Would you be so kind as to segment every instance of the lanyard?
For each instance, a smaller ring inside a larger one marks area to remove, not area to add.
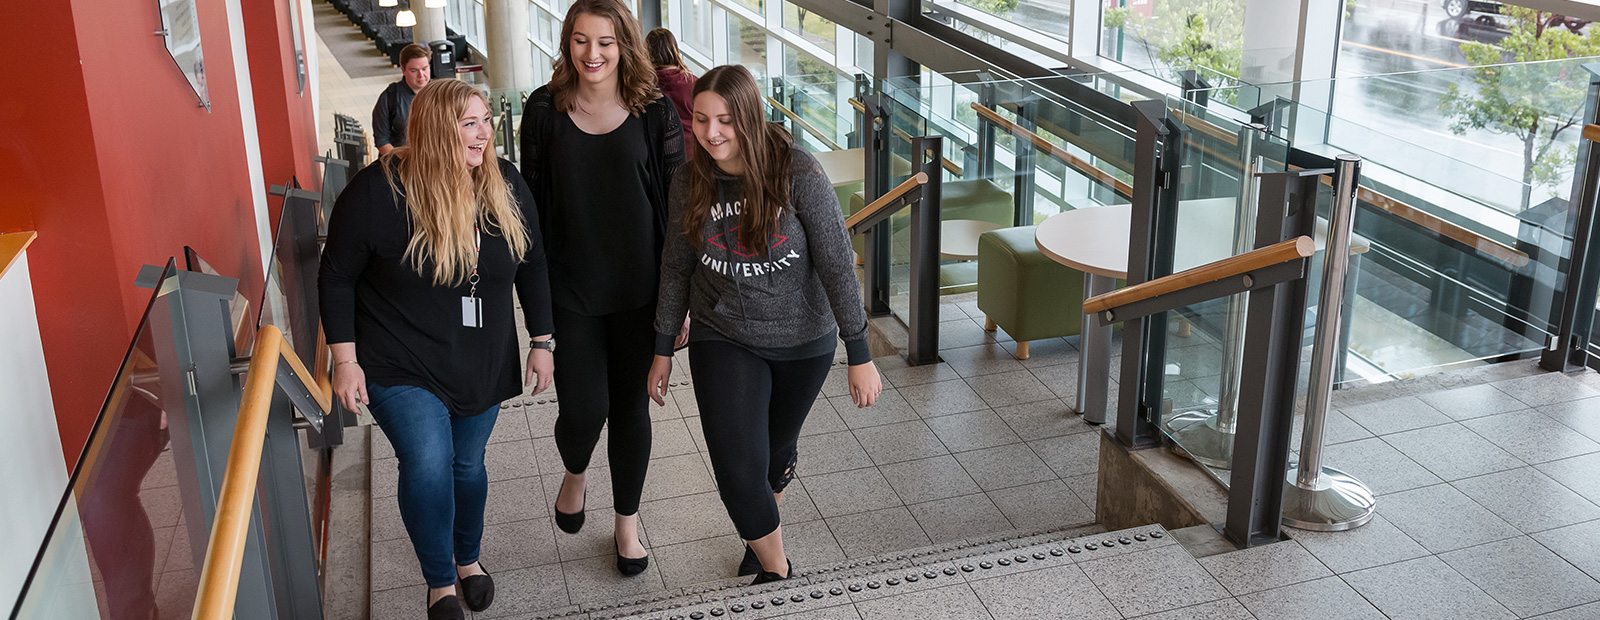
[[[470,297],[476,297],[476,286],[480,279],[478,270],[481,254],[481,230],[475,224],[475,248],[474,263],[472,272],[469,278],[469,283],[471,287],[469,294]]]

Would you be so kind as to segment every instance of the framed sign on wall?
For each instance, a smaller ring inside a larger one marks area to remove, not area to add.
[[[164,38],[165,46],[180,71],[187,79],[199,100],[200,105],[210,110],[200,32],[197,18],[195,0],[157,0],[162,28],[156,32]]]

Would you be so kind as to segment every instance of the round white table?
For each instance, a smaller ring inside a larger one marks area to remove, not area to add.
[[[962,219],[954,219],[941,221],[940,243],[941,260],[968,261],[977,259],[978,237],[985,232],[999,229],[1004,226],[985,221]]]
[[[1083,300],[1113,291],[1116,279],[1126,279],[1132,206],[1124,204],[1071,210],[1047,218],[1036,228],[1036,244],[1041,252],[1055,261],[1085,273]],[[1231,256],[1237,198],[1215,198],[1182,201],[1176,230],[1184,239],[1179,242],[1174,258],[1174,273],[1226,258]],[[1090,315],[1083,315],[1080,330],[1080,359],[1075,407],[1088,423],[1105,423],[1110,364],[1111,326],[1098,324]],[[1351,255],[1358,255],[1370,250],[1370,241],[1358,235],[1351,235]],[[1325,220],[1317,218],[1315,240],[1317,249],[1323,249],[1327,225]],[[1356,295],[1346,296],[1346,317]]]

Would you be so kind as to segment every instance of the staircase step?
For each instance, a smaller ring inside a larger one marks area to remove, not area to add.
[[[717,620],[721,618],[762,618],[850,604],[966,580],[968,575],[981,579],[1178,544],[1177,540],[1158,524],[1109,532],[1096,523],[1046,532],[1018,532],[811,567],[798,567],[793,579],[751,587],[747,576],[665,592],[652,597],[557,609],[535,617],[540,620],[581,617],[597,620]]]

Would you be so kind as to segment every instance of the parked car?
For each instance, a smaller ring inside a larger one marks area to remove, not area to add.
[[[1442,0],[1442,7],[1451,18],[1463,19],[1474,13],[1480,13],[1476,21],[1487,24],[1492,24],[1497,20],[1492,16],[1500,14],[1502,3],[1498,2],[1477,0]],[[1556,14],[1552,14],[1547,22],[1547,26],[1563,26],[1575,33],[1581,34],[1582,29],[1588,25],[1590,21]]]

